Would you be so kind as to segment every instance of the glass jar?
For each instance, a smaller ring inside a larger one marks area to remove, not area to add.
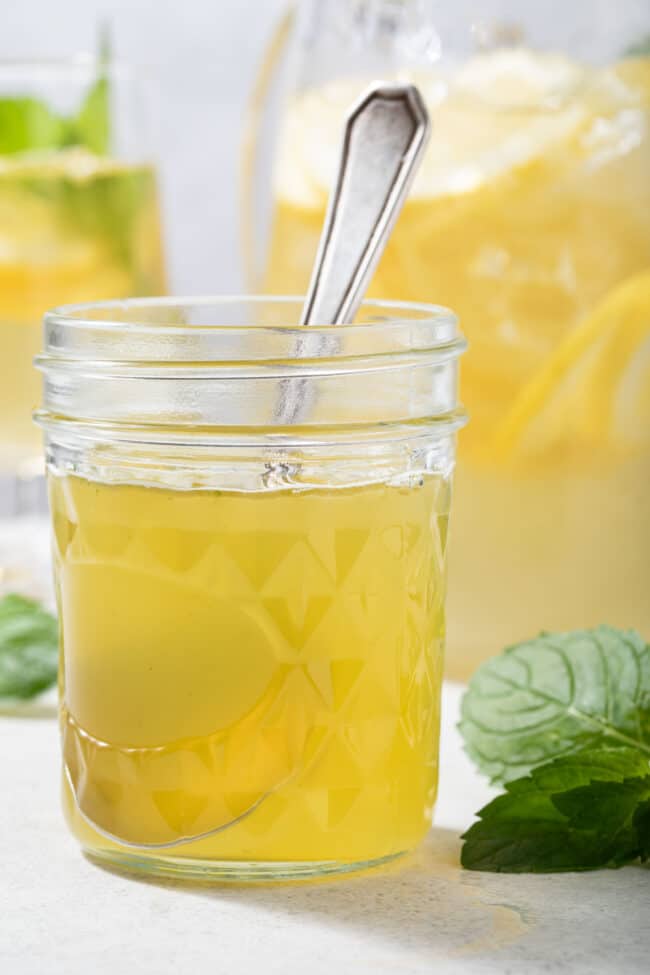
[[[456,431],[464,419],[457,402],[457,361],[464,344],[452,314],[438,307],[368,302],[353,326],[299,328],[300,301],[259,297],[237,299],[146,299],[63,308],[45,316],[44,407],[36,416],[45,433],[62,648],[60,699],[65,809],[69,825],[86,852],[96,860],[150,873],[240,879],[291,877],[348,870],[393,857],[413,847],[429,827],[435,797],[444,619],[446,541]]]
[[[16,515],[29,516],[42,509],[43,462],[39,437],[30,417],[39,400],[39,381],[31,361],[41,346],[42,316],[49,307],[64,303],[162,292],[165,288],[156,179],[147,124],[149,103],[147,84],[124,67],[97,58],[56,61],[0,63],[0,515],[7,518],[0,523],[0,589],[37,590],[41,559],[31,551],[32,537],[44,528],[40,522],[15,521]]]
[[[273,212],[270,248],[256,231],[251,274],[270,291],[300,293],[308,282],[338,151],[339,131],[348,106],[373,76],[406,77],[418,83],[430,108],[433,132],[428,154],[372,284],[370,295],[427,302],[432,295],[457,311],[470,346],[464,367],[463,393],[472,422],[461,443],[455,497],[455,529],[450,551],[448,673],[465,679],[481,660],[541,630],[563,630],[608,623],[650,634],[650,506],[647,489],[650,470],[650,10],[647,0],[576,0],[572,4],[508,0],[459,0],[452,5],[426,0],[304,0],[295,21],[291,58],[273,50],[276,65],[287,65],[273,180],[267,154],[258,151],[257,216],[263,184]],[[253,117],[248,132],[261,134],[265,127]],[[257,95],[257,109],[265,105],[262,84]]]

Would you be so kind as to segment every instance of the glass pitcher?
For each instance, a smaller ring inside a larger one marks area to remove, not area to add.
[[[463,367],[463,396],[472,420],[460,449],[450,557],[448,673],[464,679],[482,659],[541,630],[563,630],[606,622],[650,634],[650,505],[647,489],[650,480],[650,10],[646,0],[565,3],[463,2],[448,5],[432,0],[323,0],[303,3],[287,14],[258,81],[246,144],[248,229],[249,276],[272,292],[301,293],[308,282],[337,154],[341,122],[350,103],[374,76],[410,78],[421,87],[432,114],[433,135],[427,158],[370,289],[373,297],[436,301],[456,309],[471,345]],[[282,111],[272,165],[266,132],[273,94]],[[260,184],[272,215],[269,239],[264,240]]]

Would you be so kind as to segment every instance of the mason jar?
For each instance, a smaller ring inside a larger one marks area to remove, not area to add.
[[[152,874],[240,879],[287,878],[350,870],[386,860],[412,848],[430,827],[437,780],[447,534],[456,432],[464,420],[457,396],[458,358],[465,345],[452,312],[430,305],[366,302],[355,325],[299,328],[299,299],[250,298],[141,299],[64,307],[45,316],[45,350],[37,362],[44,375],[43,409],[36,415],[45,437],[61,635],[60,708],[66,818],[74,835],[91,859]]]

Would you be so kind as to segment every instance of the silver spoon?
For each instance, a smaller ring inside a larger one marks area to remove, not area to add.
[[[430,125],[427,109],[417,88],[412,85],[378,83],[370,87],[352,108],[346,122],[338,169],[328,208],[311,281],[301,319],[301,325],[337,325],[353,321],[406,198],[429,139]],[[298,423],[309,408],[306,379],[290,379],[283,382],[275,419],[280,424]],[[321,335],[299,339],[297,358],[322,356],[328,351]]]

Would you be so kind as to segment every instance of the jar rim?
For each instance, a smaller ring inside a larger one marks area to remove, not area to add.
[[[252,322],[246,325],[224,322],[202,323],[170,321],[146,321],[144,313],[141,320],[125,317],[130,311],[193,308],[197,309],[235,306],[294,305],[301,311],[306,297],[297,295],[227,294],[196,296],[155,296],[80,303],[58,306],[45,313],[44,319],[46,326],[60,326],[104,330],[108,328],[125,332],[154,332],[158,335],[182,335],[192,331],[222,331],[253,329],[257,332],[275,331],[279,328],[300,334],[329,333],[340,333],[342,326],[329,324],[305,326],[294,322],[263,324]],[[429,303],[367,298],[361,305],[362,311],[372,307],[389,313],[385,321],[364,320],[343,326],[347,329],[378,329],[404,324],[411,327],[420,323],[445,325],[454,329],[458,328],[458,318],[452,310],[442,305]]]
[[[184,440],[226,428],[234,432],[265,429],[267,438],[285,428],[307,427],[311,432],[360,426],[418,424],[450,418],[455,426],[459,420],[457,392],[458,360],[466,346],[455,315],[441,306],[418,303],[367,300],[356,324],[317,326],[286,324],[300,319],[304,298],[256,295],[192,298],[143,298],[65,306],[45,315],[44,351],[35,362],[44,375],[43,408],[37,415],[42,426],[53,418],[100,427],[119,425],[131,438],[135,431],[158,429],[171,441],[177,434]]]
[[[274,295],[226,296],[197,297],[150,297],[66,305],[45,314],[44,353],[36,358],[36,366],[45,372],[85,366],[92,370],[133,368],[143,377],[150,369],[177,367],[214,370],[228,365],[239,369],[252,363],[275,367],[308,369],[316,359],[320,368],[329,362],[341,367],[366,358],[385,363],[392,357],[407,354],[425,356],[429,361],[457,358],[466,348],[455,313],[439,305],[367,299],[354,324],[305,326],[298,324],[305,298]]]

